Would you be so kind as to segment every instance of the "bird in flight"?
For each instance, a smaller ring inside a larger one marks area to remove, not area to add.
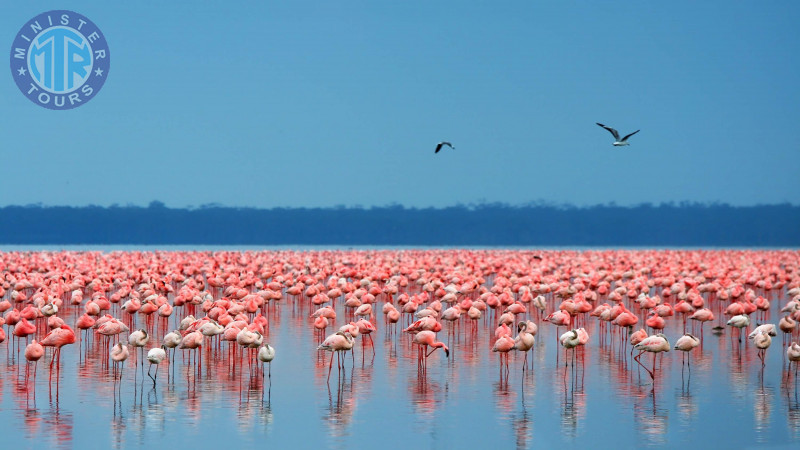
[[[439,142],[436,147],[435,149],[435,153],[438,153],[444,145],[445,145],[451,148],[451,149],[455,149],[455,148],[451,143],[447,142]]]
[[[638,130],[634,132],[627,135],[621,139],[619,138],[619,134],[617,130],[611,127],[598,123],[596,124],[607,130],[613,135],[615,139],[614,146],[626,146],[630,144],[626,140],[641,130]]]

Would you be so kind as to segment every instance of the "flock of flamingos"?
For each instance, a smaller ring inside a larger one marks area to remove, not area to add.
[[[491,326],[491,350],[499,354],[500,370],[508,372],[509,353],[524,352],[523,370],[532,370],[527,360],[540,327],[555,327],[565,366],[579,359],[575,352],[597,339],[611,340],[637,354],[634,358],[656,383],[656,354],[678,349],[691,367],[691,354],[707,333],[728,332],[741,351],[756,352],[762,361],[777,335],[795,383],[800,362],[799,328],[800,312],[800,251],[647,251],[377,250],[373,251],[165,252],[0,252],[2,280],[0,287],[0,342],[8,341],[8,351],[24,352],[27,379],[41,369],[36,362],[44,358],[51,376],[59,371],[62,352],[81,340],[96,340],[104,350],[100,358],[122,378],[125,362],[131,359],[144,378],[144,365],[155,387],[160,365],[173,364],[176,352],[201,366],[205,347],[225,350],[232,365],[247,364],[253,374],[264,377],[277,353],[268,342],[270,325],[268,309],[281,306],[308,310],[307,329],[318,337],[318,352],[331,352],[326,377],[330,380],[334,357],[340,370],[359,339],[367,352],[379,324],[391,338],[408,340],[418,346],[417,367],[424,375],[428,358],[441,348],[440,357],[450,358],[449,337],[463,327]],[[670,320],[683,329],[683,336],[667,336],[661,332]],[[592,337],[584,326],[591,320],[599,321]],[[654,355],[652,366],[640,359],[647,353]]]

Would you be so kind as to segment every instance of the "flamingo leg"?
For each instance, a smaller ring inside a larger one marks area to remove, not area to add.
[[[329,371],[327,379],[329,381],[331,373],[332,366],[332,362],[334,354],[334,352],[331,352],[331,356],[329,366]]]
[[[653,353],[653,369],[651,373],[651,379],[655,380],[654,379],[654,373],[656,369],[656,359],[657,353]]]
[[[646,370],[651,377],[651,379],[654,379],[654,377],[653,373],[642,364],[639,359],[640,357],[644,352],[645,351],[640,351],[640,353],[636,355],[633,359],[645,370]]]

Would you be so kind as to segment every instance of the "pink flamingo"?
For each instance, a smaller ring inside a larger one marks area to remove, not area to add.
[[[514,349],[524,352],[524,356],[523,373],[528,365],[528,359],[527,357],[528,353],[533,347],[535,343],[536,326],[532,322],[522,321],[518,325],[518,334],[514,341]]]
[[[687,365],[689,366],[689,370],[691,370],[689,353],[700,344],[700,340],[692,334],[685,334],[677,340],[673,349],[682,351],[686,355],[688,360]],[[683,364],[683,358],[682,360],[682,366]]]
[[[33,339],[31,343],[26,346],[24,354],[25,357],[28,362],[34,361],[34,385],[35,387],[36,367],[38,361],[44,354],[44,350],[43,346],[34,339]],[[26,363],[26,381],[28,377],[28,366]]]
[[[418,345],[419,345],[418,364],[425,368],[427,367],[427,358],[438,348],[443,348],[447,357],[449,357],[449,349],[445,344],[436,340],[436,335],[433,331],[423,330],[414,335],[413,342]],[[426,353],[427,347],[433,347],[430,352]],[[513,346],[513,339],[512,344]]]
[[[790,342],[792,343],[788,346],[786,354],[789,361],[789,365],[787,369],[787,377],[790,373],[791,363],[794,362],[795,364],[795,376],[797,376],[798,368],[799,363],[800,365],[800,344],[794,342]]]
[[[110,356],[115,366],[120,365],[120,380],[122,377],[122,370],[124,367],[124,362],[129,356],[129,351],[126,345],[125,345],[120,342],[113,347],[110,352]]]
[[[670,346],[665,335],[660,333],[654,336],[650,336],[633,347],[641,352],[634,357],[634,358],[640,366],[642,366],[648,373],[653,381],[654,381],[655,364],[656,354],[662,352],[669,352]],[[649,370],[641,363],[639,359],[644,352],[650,352],[654,354],[653,363],[653,371]]]
[[[196,350],[202,347],[203,343],[204,337],[202,333],[198,331],[194,331],[184,335],[178,347],[180,349],[185,349]],[[198,352],[199,357],[198,360],[198,369],[201,370],[202,366],[202,352]]]
[[[578,330],[574,329],[562,334],[558,339],[561,346],[567,350],[573,349],[573,357],[574,355],[574,350],[577,346],[581,345],[581,340],[578,333]],[[568,364],[568,361],[565,355],[565,368]]]
[[[715,317],[711,310],[706,308],[701,309],[697,310],[689,317],[689,319],[697,321],[701,323],[700,327],[701,329],[701,341],[703,336],[703,331],[702,324],[709,321],[713,321]]]
[[[76,338],[73,330],[67,325],[65,325],[61,328],[54,329],[41,340],[41,345],[47,347],[55,347],[55,353],[51,361],[50,368],[52,372],[53,363],[57,360],[60,365],[60,360],[61,348],[65,345],[76,343]]]
[[[358,321],[355,324],[358,329],[359,334],[362,336],[362,360],[364,355],[364,348],[366,341],[365,339],[368,338],[372,347],[373,359],[375,355],[374,341],[372,340],[371,333],[377,329],[372,323],[367,320],[362,318]]]
[[[355,340],[350,331],[339,331],[327,337],[317,348],[317,350],[331,351],[331,357],[329,365],[329,371],[327,380],[329,381],[331,373],[333,357],[335,353],[350,351],[354,347]],[[336,360],[338,364],[337,366],[340,371],[342,368],[342,357]]]
[[[758,355],[762,363],[762,367],[766,366],[765,365],[765,352],[767,348],[771,345],[771,336],[767,333],[760,332],[753,337],[753,341],[758,350]]]
[[[509,352],[515,348],[515,341],[508,335],[502,335],[494,344],[492,348],[492,352],[499,352],[500,354],[501,372],[503,367],[505,367],[507,373],[509,369],[508,356]]]

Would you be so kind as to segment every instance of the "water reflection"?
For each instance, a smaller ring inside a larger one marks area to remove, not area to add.
[[[800,390],[797,384],[794,384],[794,386],[784,387],[786,406],[788,410],[787,413],[787,423],[791,438],[794,440],[800,439]]]
[[[586,397],[581,384],[570,376],[570,382],[565,381],[561,403],[561,429],[563,434],[569,438],[575,438],[586,413]]]
[[[518,410],[511,414],[511,421],[514,432],[516,449],[522,449],[528,448],[531,444],[533,439],[533,415],[530,411],[530,406],[534,399],[535,385],[532,377],[528,377],[522,380],[521,387],[520,406]]]
[[[38,435],[43,437],[50,447],[60,448],[72,448],[73,432],[73,417],[72,413],[65,412],[61,411],[57,403],[51,404],[49,408],[43,416],[43,428],[49,432]]]
[[[768,433],[770,424],[770,418],[774,400],[775,393],[773,387],[765,387],[762,383],[754,394],[753,408],[754,416],[754,428],[756,432],[756,437],[759,442],[763,443],[768,441],[769,437]]]
[[[408,382],[408,388],[414,411],[417,416],[416,422],[421,423],[430,423],[434,418],[438,401],[435,394],[441,390],[440,385],[436,382],[429,381],[428,376],[419,370],[415,380]]]
[[[651,390],[649,394],[641,395],[634,397],[634,418],[640,435],[645,443],[649,445],[664,445],[667,441],[668,419],[668,409],[658,406],[657,399],[658,395],[655,390]]]
[[[345,369],[332,392],[329,385],[328,394],[328,402],[323,419],[329,430],[328,435],[337,438],[343,437],[348,434],[355,410],[355,400],[353,394],[353,374],[352,369],[348,378],[348,376]]]
[[[123,448],[126,446],[125,441],[125,436],[127,433],[127,429],[126,410],[123,406],[120,398],[120,402],[115,395],[113,403],[113,414],[110,429],[111,435],[110,440],[112,448],[117,449]]]
[[[688,427],[696,419],[698,412],[698,407],[696,398],[692,395],[690,385],[691,381],[689,376],[687,380],[684,389],[683,386],[677,397],[676,406],[683,427]]]

